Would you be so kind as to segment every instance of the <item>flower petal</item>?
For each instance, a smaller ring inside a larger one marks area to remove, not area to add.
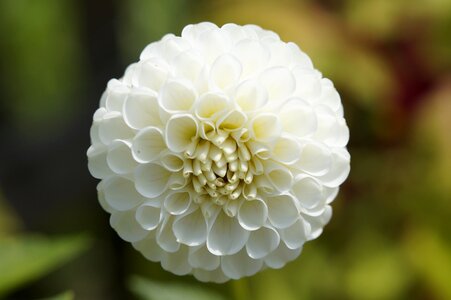
[[[267,197],[264,199],[268,207],[268,214],[270,222],[277,228],[285,228],[290,226],[296,221],[299,216],[299,212],[292,197],[288,195],[280,195],[276,196]]]
[[[218,267],[218,268],[212,271],[208,271],[200,269],[195,269],[193,272],[194,277],[200,281],[204,282],[208,282],[223,283],[229,280],[231,278],[229,278],[225,275],[220,267]]]
[[[282,130],[281,124],[278,116],[274,114],[268,113],[259,114],[250,121],[250,132],[253,138],[257,141],[261,141],[265,142],[274,140],[279,137]]]
[[[332,161],[332,155],[330,149],[322,145],[315,143],[310,142],[304,145],[302,149],[301,154],[299,161],[295,164],[299,169],[304,171],[312,175],[319,176],[328,173],[331,167]]]
[[[269,60],[270,56],[270,52],[263,44],[258,41],[249,39],[245,39],[238,42],[233,48],[232,52],[239,60],[243,66],[243,76],[247,77],[249,75],[253,72],[255,72],[265,66]]]
[[[244,229],[249,230],[255,230],[259,228],[264,225],[268,216],[268,209],[264,201],[258,199],[254,199],[256,200],[251,200],[243,201],[239,209],[238,216],[238,220],[240,224]]]
[[[256,260],[249,257],[244,247],[241,251],[233,255],[229,255],[221,257],[221,267],[225,275],[233,279],[238,279],[245,276],[251,276],[258,272],[263,266],[263,262],[260,258]]]
[[[246,244],[246,250],[249,256],[255,259],[259,259],[264,257],[273,251],[278,247],[280,241],[280,237],[278,233],[274,228],[270,227],[262,227],[255,231],[251,232],[248,242]]]
[[[197,97],[197,93],[192,86],[188,81],[174,80],[169,81],[161,88],[158,99],[160,105],[166,112],[173,113],[185,112],[190,110],[194,103]]]
[[[268,97],[270,101],[283,100],[292,95],[295,90],[296,86],[296,82],[294,77],[290,70],[286,67],[272,67],[267,69],[260,75],[259,80],[266,89],[268,93]]]
[[[219,88],[223,90],[230,86],[235,84],[239,79],[242,71],[242,67],[240,62],[233,55],[229,54],[223,54],[216,59],[212,65],[210,69],[210,77],[214,85]]]
[[[176,192],[172,192],[165,198],[164,205],[165,209],[171,214],[175,215],[179,215],[185,213],[188,209],[191,203],[191,198],[190,194],[186,191],[174,191]]]
[[[123,108],[123,113],[125,122],[132,128],[136,129],[140,129],[149,126],[161,126],[162,124],[159,113],[159,106],[156,94],[152,92],[146,91],[137,91],[130,94],[125,101]]]
[[[292,190],[294,195],[297,199],[301,206],[307,209],[312,209],[316,207],[324,199],[323,190],[322,186],[314,179],[311,177],[304,176],[306,177],[301,177],[296,179],[295,183],[293,185]]]
[[[164,250],[168,252],[174,252],[178,251],[180,247],[180,243],[178,243],[172,229],[174,220],[173,216],[170,215],[168,216],[163,217],[163,221],[159,227],[158,230],[156,237],[156,240],[159,246]]]
[[[161,261],[161,265],[164,269],[173,273],[180,276],[185,275],[190,273],[192,269],[188,262],[189,248],[182,245],[178,251],[173,253],[167,253],[167,252],[162,255]]]
[[[145,87],[150,89],[154,91],[159,91],[160,88],[166,80],[169,73],[167,64],[161,58],[152,57],[139,63],[136,70],[133,82],[135,86]]]
[[[118,174],[124,174],[132,172],[137,165],[137,163],[132,156],[132,152],[130,148],[130,143],[124,141],[118,140],[114,140],[111,144],[108,151],[106,160],[109,166],[112,171]]]
[[[130,242],[136,242],[143,239],[148,233],[148,231],[144,230],[137,222],[135,218],[135,214],[133,210],[129,211],[121,212],[112,212],[110,219],[110,223],[111,227],[115,229],[119,236],[124,240]]]
[[[113,208],[119,211],[123,211],[131,209],[139,205],[146,200],[144,197],[138,193],[132,181],[123,177],[116,176],[112,176],[107,178],[103,181],[103,188],[105,197],[105,201]]]
[[[229,100],[226,95],[219,93],[208,93],[201,96],[198,102],[195,110],[197,117],[203,120],[215,119],[226,110],[229,105]]]
[[[302,250],[302,248],[290,249],[284,244],[286,243],[279,243],[279,247],[267,256],[264,259],[264,261],[267,266],[271,268],[278,269],[282,268],[286,263],[293,260],[298,257]]]
[[[293,98],[288,101],[284,103],[279,113],[280,118],[283,130],[288,133],[290,133],[298,137],[302,137],[307,136],[315,132],[317,128],[317,120],[316,115],[312,107],[302,100],[297,98]]]
[[[138,133],[133,140],[132,145],[132,153],[135,160],[141,163],[145,163],[153,161],[157,159],[162,151],[166,150],[167,148],[163,135],[162,131],[155,127],[146,127],[138,132]]]
[[[326,186],[329,187],[337,187],[342,184],[349,174],[350,170],[350,156],[346,149],[336,149],[334,153],[332,153],[332,160],[331,167],[327,173],[317,178]]]
[[[196,138],[198,134],[198,126],[196,121],[194,117],[188,114],[182,114],[178,115],[175,115],[170,118],[166,124],[165,137],[166,142],[169,149],[175,152],[183,152],[192,142]]]
[[[163,251],[158,245],[155,239],[155,231],[151,231],[145,238],[137,242],[133,242],[133,247],[142,253],[143,256],[151,261],[156,262],[162,261],[161,260],[163,253]]]
[[[280,230],[281,237],[284,242],[289,249],[297,249],[302,247],[307,240],[307,233],[310,227],[308,223],[304,223],[303,219],[299,218],[294,224],[287,228]]]
[[[188,260],[190,264],[193,268],[199,268],[205,270],[212,271],[216,269],[220,266],[220,257],[213,254],[209,251],[205,245],[197,247],[191,247],[189,255]]]
[[[207,234],[207,225],[204,217],[200,208],[199,208],[188,214],[182,215],[176,218],[174,222],[173,229],[174,234],[179,242],[189,246],[195,246],[203,244],[206,240]]]
[[[294,163],[299,160],[300,155],[301,151],[301,148],[298,142],[294,139],[290,137],[286,136],[282,136],[277,139],[273,145],[271,152],[271,157],[275,160],[282,163],[289,165]]]
[[[138,207],[136,211],[136,219],[143,229],[148,230],[154,230],[159,225],[161,218],[161,208],[149,203],[144,203],[144,204]]]
[[[207,246],[210,252],[216,255],[230,255],[238,252],[245,244],[249,236],[249,231],[242,228],[235,217],[232,218],[228,216],[221,210],[216,219],[208,235],[207,240]]]
[[[136,190],[141,194],[146,197],[153,198],[157,197],[165,191],[171,177],[172,173],[165,168],[159,165],[152,163],[141,165],[135,169],[134,175]]]
[[[313,217],[305,214],[304,213],[302,217],[304,218],[305,222],[309,224],[310,226],[310,232],[308,232],[307,236],[308,240],[316,239],[319,235],[320,236],[323,231],[323,227],[329,222],[332,216],[332,208],[328,205],[327,205],[323,213],[319,216],[315,216]]]
[[[87,154],[88,160],[88,167],[89,171],[94,178],[100,179],[104,178],[112,174],[112,172],[108,165],[107,160],[107,148],[102,145],[93,145],[88,148]]]
[[[99,135],[100,139],[105,145],[109,145],[112,141],[116,139],[120,139],[124,140],[132,138],[134,134],[133,130],[129,127],[127,125],[124,121],[120,113],[114,112],[112,113],[108,113],[104,115],[104,119],[100,122],[99,127]]]

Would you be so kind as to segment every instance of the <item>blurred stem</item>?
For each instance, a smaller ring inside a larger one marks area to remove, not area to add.
[[[232,286],[233,290],[234,300],[247,300],[252,299],[249,286],[249,282],[248,282],[247,278],[243,278],[239,280],[233,280],[232,282]]]

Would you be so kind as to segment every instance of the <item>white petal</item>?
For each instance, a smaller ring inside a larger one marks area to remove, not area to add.
[[[173,68],[177,75],[192,82],[196,82],[204,65],[204,60],[200,53],[195,49],[189,49],[179,54],[174,60],[172,64]]]
[[[107,178],[103,182],[103,188],[106,202],[115,209],[119,211],[123,211],[131,209],[137,206],[146,200],[136,190],[134,184],[131,180],[122,177],[116,176],[112,176]]]
[[[240,224],[244,229],[249,230],[255,230],[259,228],[264,225],[268,216],[268,209],[266,205],[263,201],[259,199],[254,199],[256,200],[251,200],[243,201],[239,209],[238,216],[238,220]]]
[[[337,149],[332,155],[332,161],[330,170],[324,175],[317,178],[326,186],[329,187],[337,187],[342,184],[349,174],[350,170],[350,156],[346,149]]]
[[[302,248],[290,249],[283,243],[279,243],[279,247],[274,251],[267,256],[266,256],[264,260],[265,264],[271,268],[277,269],[281,268],[288,262],[293,260],[298,257],[302,250]]]
[[[310,226],[310,231],[307,236],[308,240],[316,239],[319,235],[320,236],[323,231],[324,226],[329,222],[332,216],[332,208],[328,205],[325,209],[323,213],[319,216],[312,217],[304,214],[302,217],[304,218],[305,222],[309,224]]]
[[[267,91],[258,81],[254,80],[247,80],[243,82],[236,88],[235,93],[233,98],[243,111],[252,112],[261,108],[266,104],[268,100]]]
[[[233,55],[229,54],[225,54],[220,56],[216,59],[211,67],[210,72],[210,77],[215,86],[223,90],[230,86],[235,84],[239,80],[242,70],[241,64]]]
[[[100,181],[97,186],[96,188],[97,188],[98,199],[99,203],[104,210],[110,214],[115,211],[110,205],[106,202],[104,193],[103,188],[103,181]]]
[[[314,70],[301,67],[298,66],[294,68],[292,72],[296,79],[296,90],[295,95],[301,98],[311,102],[315,100],[320,95],[322,86],[321,85],[321,75],[314,71]]]
[[[270,54],[269,50],[261,43],[255,40],[246,39],[237,43],[232,51],[232,52],[241,62],[243,66],[243,75],[246,76],[261,69],[266,66],[269,60]]]
[[[149,126],[161,126],[161,120],[159,114],[159,106],[156,94],[148,91],[144,92],[140,91],[138,92],[134,92],[129,95],[125,101],[123,109],[124,119],[127,124],[132,128],[136,129],[140,129]]]
[[[284,242],[289,249],[296,249],[301,248],[306,241],[307,241],[307,236],[306,238],[307,233],[306,224],[304,222],[302,218],[299,218],[294,224],[287,228],[281,230],[281,237]],[[307,227],[308,229],[310,226]]]
[[[88,148],[87,154],[88,160],[88,167],[89,171],[94,178],[100,179],[104,178],[112,174],[112,172],[108,165],[107,160],[107,148],[102,145],[93,145]]]
[[[290,48],[288,47],[286,43],[282,42],[278,39],[274,39],[274,37],[265,37],[264,42],[267,46],[271,53],[271,59],[269,63],[269,65],[274,66],[289,66],[293,60],[292,56],[292,52]]]
[[[212,271],[218,268],[220,264],[220,260],[219,256],[214,255],[209,251],[205,245],[204,246],[194,247],[190,247],[190,253],[188,259],[190,265],[194,268],[199,268],[205,270]]]
[[[172,229],[173,225],[174,217],[172,216],[167,216],[163,218],[163,221],[159,227],[157,233],[156,240],[159,246],[164,250],[168,252],[174,252],[178,251],[180,247],[180,243],[178,243]]]
[[[182,37],[187,39],[192,42],[196,41],[196,40],[200,34],[208,30],[216,29],[219,27],[218,26],[210,22],[200,22],[202,23],[194,24],[190,24],[184,27],[181,34]]]
[[[198,45],[202,51],[205,57],[207,62],[212,62],[220,55],[225,52],[229,50],[230,45],[230,41],[228,39],[227,35],[223,34],[219,29],[210,29],[212,30],[207,30],[201,33],[198,38]]]
[[[144,203],[144,204],[138,207],[136,211],[136,219],[143,229],[148,230],[153,230],[159,225],[161,218],[161,208],[149,203]]]
[[[129,127],[127,125],[124,121],[120,113],[115,112],[109,113],[105,115],[103,120],[99,123],[99,135],[100,139],[103,143],[107,145],[111,143],[115,139],[121,139],[123,140],[131,138],[134,134],[133,130]]]
[[[263,72],[260,76],[259,80],[266,89],[268,93],[268,97],[270,101],[281,100],[285,99],[291,95],[292,95],[295,90],[296,86],[296,82],[294,76],[288,68],[284,67],[271,67]]]
[[[291,225],[296,221],[299,216],[299,212],[292,197],[288,195],[280,195],[278,196],[265,197],[265,201],[268,207],[268,213],[269,219],[273,225],[277,228],[285,228]]]
[[[255,231],[251,232],[249,239],[246,245],[246,249],[249,256],[255,259],[259,259],[264,257],[273,251],[278,247],[280,241],[280,237],[276,230],[271,227],[262,227]]]
[[[161,265],[164,269],[173,273],[177,275],[185,275],[191,272],[192,269],[188,262],[189,247],[184,246],[182,245],[178,251],[174,253],[163,253],[161,261]]]
[[[245,276],[251,276],[257,273],[263,266],[263,262],[260,258],[256,260],[249,257],[244,247],[241,251],[235,254],[221,257],[221,267],[225,275],[233,279],[238,279]]]
[[[107,162],[112,171],[118,174],[124,174],[132,172],[135,167],[137,166],[137,162],[133,158],[129,143],[121,140],[116,140],[111,143],[107,156]]]
[[[119,81],[114,79],[115,80],[111,80],[108,84],[108,89],[107,96],[105,100],[105,105],[107,110],[111,112],[112,111],[114,111],[121,112],[123,104],[130,91],[130,89]]]
[[[330,80],[323,79],[321,82],[322,84],[321,94],[319,99],[318,102],[328,106],[330,108],[334,111],[338,111],[340,109],[341,105],[341,100],[340,96],[334,87]]]
[[[257,141],[270,141],[274,140],[279,137],[282,129],[280,120],[278,116],[274,114],[268,113],[259,114],[250,121],[250,132],[252,137]]]
[[[219,266],[218,268],[212,271],[208,271],[200,269],[195,269],[193,273],[194,277],[200,281],[205,282],[223,283],[229,280],[230,279],[226,276],[225,276],[221,268]]]
[[[272,158],[275,160],[285,164],[292,164],[299,160],[300,155],[301,151],[301,148],[298,142],[294,139],[290,137],[286,136],[280,136],[275,142],[272,149],[271,154]]]
[[[197,117],[203,120],[210,119],[214,119],[225,111],[229,105],[229,100],[225,94],[215,93],[208,93],[201,96],[198,102],[195,110]]]
[[[177,56],[184,51],[188,50],[191,46],[189,42],[185,39],[172,35],[167,35],[163,38],[162,43],[161,55],[165,58],[166,61],[170,62]]]
[[[138,132],[138,133],[133,140],[132,145],[132,152],[133,156],[137,161],[141,163],[145,163],[153,161],[159,158],[161,152],[167,149],[167,147],[164,140],[162,131],[155,127],[146,127]]]
[[[264,169],[267,177],[271,184],[280,192],[284,192],[289,191],[292,186],[293,180],[293,176],[289,169],[282,165],[269,161],[264,161]]]
[[[124,240],[130,242],[135,242],[143,239],[148,233],[148,231],[144,230],[137,222],[135,218],[135,214],[133,210],[132,211],[118,212],[113,212],[110,218],[110,223],[111,227],[115,229],[119,236]]]
[[[298,45],[292,42],[287,42],[287,46],[291,49],[293,57],[293,63],[298,66],[300,66],[304,68],[313,69],[313,64],[311,60],[308,55],[303,52],[299,47]]]
[[[161,156],[160,160],[162,164],[164,167],[172,172],[177,172],[183,169],[184,162],[182,157],[180,155],[172,153],[169,151],[165,151],[165,152],[161,154]]]
[[[206,221],[202,213],[201,209],[197,209],[189,214],[179,216],[175,219],[173,227],[173,231],[176,237],[178,242],[182,243],[189,246],[195,246],[203,244],[206,240],[207,232],[207,226]]]
[[[160,105],[166,112],[173,113],[189,111],[193,105],[197,97],[197,93],[192,86],[188,81],[184,81],[178,80],[178,81],[170,80],[161,88],[158,99]]]
[[[317,127],[317,120],[316,115],[312,107],[304,101],[297,98],[292,98],[283,105],[281,109],[279,114],[283,130],[286,132],[293,134],[297,137],[303,137],[311,134],[316,131]]]
[[[162,85],[166,80],[168,76],[168,67],[162,59],[153,57],[139,63],[137,69],[135,73],[135,77],[133,81],[135,86],[145,87],[150,89],[154,91],[158,91]]]
[[[207,246],[210,252],[216,255],[230,255],[235,253],[242,249],[246,242],[249,236],[249,232],[242,228],[235,217],[231,218],[221,211],[218,215],[208,235],[207,240]]]
[[[324,200],[323,189],[321,185],[314,179],[310,177],[302,177],[297,179],[293,185],[292,190],[294,195],[300,203],[302,207],[309,209],[315,208],[319,204]]]
[[[232,110],[226,114],[218,120],[217,124],[217,128],[227,131],[235,131],[241,129],[244,125],[247,120],[247,116],[243,112],[236,110]]]
[[[185,213],[188,209],[191,203],[191,197],[189,193],[185,191],[177,191],[171,193],[165,198],[164,205],[165,209],[171,214],[175,215],[179,215]]]
[[[322,145],[314,143],[309,143],[304,145],[302,149],[301,154],[299,161],[295,164],[298,168],[310,174],[315,175],[322,175],[328,173],[331,167],[332,161],[332,155],[329,149]]]
[[[155,237],[155,231],[151,231],[151,233],[143,239],[137,242],[133,242],[133,247],[142,253],[143,256],[149,260],[154,262],[158,262],[161,261],[163,250],[160,248],[156,242]]]
[[[191,143],[198,135],[198,126],[196,121],[194,117],[188,114],[181,114],[179,115],[175,115],[168,120],[166,127],[165,134],[165,138],[168,148],[175,152],[183,152]]]
[[[137,191],[141,194],[146,197],[153,198],[157,197],[163,193],[166,189],[170,179],[172,173],[163,167],[159,165],[152,163],[148,163],[150,164],[141,165],[136,168],[134,174],[135,180],[135,184]]]

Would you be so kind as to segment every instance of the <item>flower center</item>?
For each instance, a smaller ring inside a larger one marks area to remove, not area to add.
[[[196,201],[200,203],[209,200],[218,205],[223,205],[232,200],[236,200],[242,195],[248,199],[255,198],[257,193],[256,186],[253,181],[255,175],[259,175],[255,166],[255,160],[252,156],[245,142],[238,142],[231,136],[227,134],[216,135],[211,139],[195,138],[187,149],[184,154],[185,159],[184,162],[183,175],[190,180],[193,188],[199,196]]]

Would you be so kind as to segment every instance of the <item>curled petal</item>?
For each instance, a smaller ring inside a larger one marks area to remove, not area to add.
[[[175,57],[172,65],[178,75],[185,79],[189,80],[192,82],[196,82],[204,66],[204,60],[199,51],[194,49],[190,49],[181,53],[176,57]]]
[[[159,114],[159,110],[160,110],[156,94],[152,92],[146,91],[138,91],[130,94],[126,99],[123,108],[123,113],[125,122],[132,128],[136,129],[140,129],[149,126],[161,126],[162,124]]]
[[[269,60],[270,54],[269,50],[261,43],[259,41],[248,39],[244,39],[236,44],[231,52],[242,62],[243,68],[243,76],[247,77],[250,73],[255,72],[265,66]]]
[[[217,121],[217,128],[227,131],[233,131],[240,130],[244,125],[247,120],[247,116],[244,113],[237,110],[233,110],[227,113]]]
[[[244,229],[249,230],[255,230],[259,228],[265,224],[268,214],[268,209],[264,201],[258,199],[253,200],[243,201],[239,208],[238,215],[238,220],[240,224]]]
[[[209,271],[201,269],[195,269],[193,272],[194,277],[199,280],[203,282],[209,282],[209,281],[217,283],[223,283],[229,280],[229,279],[224,273],[220,267],[212,271]]]
[[[177,191],[171,193],[165,198],[164,205],[165,209],[171,214],[175,215],[179,215],[185,213],[188,209],[191,203],[191,196],[188,192],[184,191]]]
[[[159,158],[160,153],[166,149],[167,147],[161,130],[155,127],[147,127],[141,130],[140,130],[133,140],[132,145],[132,152],[133,156],[137,161],[141,163],[145,163],[153,161]]]
[[[268,214],[270,222],[277,228],[285,228],[295,223],[299,216],[299,212],[294,200],[291,196],[287,195],[279,195],[277,196],[266,197],[265,201],[268,207]]]
[[[108,151],[106,160],[109,166],[112,171],[118,174],[124,174],[132,172],[137,165],[137,163],[132,156],[132,152],[130,148],[130,143],[124,141],[118,140],[114,140],[111,144]]]
[[[161,261],[163,254],[162,250],[158,245],[156,241],[155,232],[156,231],[151,231],[145,238],[137,242],[133,243],[134,248],[141,252],[145,258],[149,259],[150,261],[157,262]]]
[[[279,243],[279,245],[277,249],[272,252],[267,256],[264,259],[264,261],[267,266],[271,268],[278,269],[282,268],[286,263],[293,260],[297,257],[298,257],[302,250],[302,248],[290,249],[284,244],[286,243]]]
[[[115,229],[119,236],[124,240],[130,242],[136,242],[142,240],[149,232],[145,230],[136,222],[135,215],[134,211],[118,212],[120,211],[111,213],[110,222],[111,227]]]
[[[200,97],[195,110],[197,117],[203,120],[208,120],[210,119],[215,120],[219,115],[223,114],[229,105],[229,100],[226,95],[221,94],[217,93],[207,93]]]
[[[169,119],[166,125],[165,136],[166,143],[169,149],[175,152],[182,152],[188,148],[188,147],[197,136],[198,134],[198,126],[196,121],[192,115],[186,114],[181,114],[179,115],[175,115]]]
[[[160,91],[158,100],[161,107],[166,111],[170,113],[177,113],[189,111],[193,105],[197,97],[197,93],[196,92],[189,82],[180,80],[178,81],[169,81],[164,85]]]
[[[268,93],[268,97],[270,101],[283,100],[292,95],[296,87],[296,82],[294,77],[290,70],[286,67],[273,67],[266,70],[260,75],[259,80],[266,89]]]
[[[196,246],[205,243],[207,234],[207,225],[204,217],[200,208],[198,208],[190,213],[177,217],[174,222],[173,229],[174,234],[176,237],[178,242],[190,246]]]
[[[136,219],[143,229],[148,230],[154,230],[159,225],[161,218],[161,208],[149,203],[144,203],[144,204],[138,207],[136,211]]]
[[[301,177],[297,179],[293,185],[292,190],[294,195],[297,199],[302,207],[308,209],[312,209],[319,205],[324,200],[323,190],[322,186],[314,179],[311,177],[304,176],[306,177]]]
[[[299,218],[294,224],[287,228],[280,230],[282,239],[286,245],[290,249],[297,249],[302,248],[303,244],[308,240],[307,235],[310,230],[310,224],[304,222],[302,218]]]
[[[325,208],[325,209],[321,215],[319,216],[314,216],[314,217],[307,215],[303,214],[303,218],[308,225],[310,226],[310,230],[307,234],[308,241],[309,240],[316,239],[322,233],[323,229],[323,228],[330,220],[332,216],[332,209],[328,204]]]
[[[141,62],[140,63],[135,72],[135,75],[132,81],[136,86],[145,87],[157,92],[166,80],[169,73],[167,64],[161,59],[154,57],[148,59]]]
[[[268,113],[262,113],[253,118],[250,122],[250,132],[253,138],[257,141],[264,141],[262,142],[272,141],[279,137],[282,130],[281,124],[278,116],[274,114]]]
[[[136,168],[134,173],[135,183],[136,188],[139,193],[146,197],[153,198],[157,197],[163,193],[166,189],[171,177],[172,173],[165,168],[157,164],[149,163],[150,164],[141,165]]]
[[[164,217],[163,216],[163,220],[158,229],[157,235],[156,236],[156,240],[159,246],[164,250],[171,253],[178,251],[180,248],[180,244],[177,240],[174,234],[172,229],[173,227],[174,217],[169,215]]]
[[[301,151],[301,148],[298,142],[294,139],[290,137],[286,136],[281,136],[274,143],[272,148],[271,155],[273,158],[275,160],[288,165],[292,164],[299,160],[300,155]]]
[[[107,148],[102,145],[97,145],[95,146],[93,145],[88,148],[87,154],[88,160],[88,168],[92,176],[96,178],[101,179],[106,177],[112,174],[112,172],[108,165],[107,160]]]
[[[331,167],[332,163],[332,156],[331,151],[327,148],[319,144],[313,143],[308,143],[303,146],[301,153],[300,159],[296,162],[295,166],[309,174],[319,176],[328,173]]]
[[[131,209],[139,205],[146,200],[144,197],[138,193],[132,181],[126,178],[117,176],[112,176],[107,178],[103,182],[103,189],[106,202],[114,209],[119,211],[123,211]]]
[[[189,247],[182,245],[176,252],[172,253],[167,253],[167,252],[162,255],[161,261],[161,265],[164,269],[173,273],[180,276],[185,275],[190,273],[192,269],[188,262]]]
[[[223,54],[216,59],[212,65],[210,71],[210,76],[212,81],[215,86],[223,90],[230,86],[235,84],[239,80],[242,70],[241,64],[233,55],[229,54]]]
[[[321,81],[321,75],[311,69],[304,68],[300,66],[296,66],[292,71],[296,81],[296,88],[295,95],[299,97],[308,101],[315,101],[315,99],[319,97],[322,88]]]
[[[264,166],[266,175],[270,183],[281,193],[286,192],[292,187],[293,180],[293,176],[288,168],[282,165],[269,161],[265,161]]]
[[[112,79],[108,84],[108,92],[105,101],[105,105],[107,110],[111,112],[112,111],[114,111],[121,112],[123,104],[130,91],[130,89],[119,81],[115,79]]]
[[[124,140],[132,138],[135,132],[129,127],[127,125],[124,121],[121,114],[117,112],[113,112],[105,114],[103,119],[99,125],[99,138],[105,145],[109,145],[112,141],[116,139],[120,139]]]
[[[283,104],[279,114],[283,131],[294,135],[297,137],[304,137],[310,135],[316,131],[317,127],[317,118],[312,107],[302,100],[297,98],[293,98]]]
[[[238,252],[245,244],[249,236],[249,232],[241,227],[239,223],[236,218],[231,218],[221,211],[218,215],[208,235],[207,240],[207,246],[210,252],[216,255],[222,256],[223,255],[230,255]]]
[[[251,233],[249,239],[246,245],[246,250],[249,256],[254,259],[260,259],[266,256],[273,251],[278,247],[280,241],[280,237],[278,233],[274,228],[270,227],[262,227],[257,230],[252,232]]]
[[[220,266],[220,257],[213,254],[209,251],[205,245],[204,246],[194,247],[190,247],[190,253],[188,259],[189,263],[193,268],[197,268],[209,271],[212,271],[216,269]]]
[[[258,272],[263,266],[263,261],[260,259],[253,259],[249,257],[244,247],[241,251],[233,255],[229,255],[221,257],[221,267],[225,275],[233,279],[238,279],[244,276],[251,276]]]
[[[343,183],[349,174],[350,170],[350,156],[346,149],[339,150],[335,150],[332,154],[332,160],[331,167],[327,173],[317,178],[326,186],[333,188],[338,186]]]
[[[254,80],[247,80],[239,84],[235,91],[234,98],[235,102],[239,105],[242,110],[246,112],[253,112],[263,107],[267,103],[268,99],[267,91],[258,81]]]

